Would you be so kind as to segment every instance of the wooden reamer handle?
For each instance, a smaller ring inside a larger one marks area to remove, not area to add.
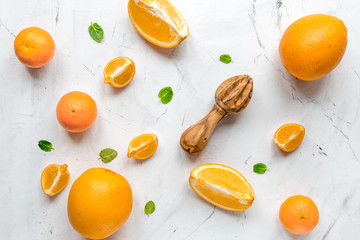
[[[187,129],[181,136],[180,143],[183,149],[191,154],[198,154],[204,149],[208,142],[215,128],[220,120],[224,118],[228,114],[215,103],[210,112],[202,119]]]

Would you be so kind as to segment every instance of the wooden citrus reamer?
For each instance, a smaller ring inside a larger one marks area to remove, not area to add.
[[[181,137],[180,142],[183,149],[191,154],[198,154],[205,148],[218,122],[229,114],[235,114],[245,109],[251,100],[253,89],[253,81],[251,77],[247,75],[238,75],[224,81],[217,89],[215,95],[215,100],[216,102],[208,115],[207,115],[201,120],[184,131]]]

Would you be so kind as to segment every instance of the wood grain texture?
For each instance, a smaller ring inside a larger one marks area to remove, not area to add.
[[[208,114],[201,120],[184,131],[180,140],[180,144],[183,149],[191,154],[198,154],[205,148],[213,132],[220,120],[227,116],[227,114],[233,114],[238,113],[246,108],[251,99],[253,90],[253,81],[251,77],[247,75],[238,75],[224,81],[217,89],[215,96],[216,103]]]

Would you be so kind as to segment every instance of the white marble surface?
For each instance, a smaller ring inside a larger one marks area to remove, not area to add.
[[[66,211],[68,193],[73,182],[82,172],[91,167],[106,167],[118,172],[127,178],[133,188],[134,204],[131,216],[123,228],[109,239],[143,240],[154,239],[265,239],[328,240],[357,239],[360,222],[360,67],[359,63],[360,53],[360,3],[356,0],[242,0],[212,1],[206,0],[172,0],[189,24],[190,36],[180,46],[169,50],[158,48],[148,43],[135,31],[128,18],[125,0],[51,0],[1,0],[0,5],[0,37],[1,41],[0,62],[0,142],[2,151],[0,173],[0,238],[9,240],[26,239],[83,239],[69,224]],[[282,34],[290,23],[302,16],[314,13],[323,13],[335,15],[343,20],[347,26],[349,43],[343,61],[331,74],[316,82],[303,82],[296,80],[286,72],[279,59],[278,46]],[[218,84],[230,76],[249,73],[254,79],[254,96],[247,109],[239,115],[225,119],[216,130],[206,149],[198,157],[190,157],[179,146],[180,135],[189,126],[207,113],[214,102],[213,95]],[[253,206],[245,212],[239,213],[224,211],[203,201],[188,186],[188,177],[192,168],[210,162],[228,165],[240,171],[253,186],[256,196]],[[61,96],[72,90],[79,90],[89,93],[98,104],[98,118],[91,129],[81,134],[67,134],[56,121],[55,108]],[[47,66],[37,70],[27,69],[16,58],[13,49],[14,36],[22,29],[30,26],[39,26],[49,31],[56,42],[56,56]],[[318,204],[321,219],[314,231],[304,236],[292,236],[282,227],[278,218],[279,205],[288,197],[295,194],[307,194]],[[108,61],[117,56],[127,56],[134,60],[137,70],[134,80],[125,89],[117,90],[103,83],[102,70]],[[57,197],[49,198],[43,194],[39,181],[43,168],[50,163],[68,163],[71,175],[70,184]],[[301,146],[294,153],[284,154],[274,144],[272,138],[276,129],[287,122],[296,122],[306,126],[306,136]],[[146,132],[153,132],[159,136],[159,148],[152,158],[141,163],[126,157],[128,143],[133,137]],[[97,22],[104,28],[105,36],[101,43],[94,42],[86,31],[90,22]],[[108,165],[98,160],[98,152],[107,146],[118,150],[119,156]],[[170,85],[175,91],[173,100],[167,105],[161,104],[157,97],[158,90]],[[36,146],[39,139],[46,139],[54,143],[55,151],[45,154]],[[262,161],[271,168],[264,176],[252,173],[252,165]],[[155,200],[157,211],[148,218],[142,211],[147,200]],[[228,52],[234,60],[228,65],[218,62],[218,56]]]

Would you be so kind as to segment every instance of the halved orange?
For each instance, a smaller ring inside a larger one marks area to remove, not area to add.
[[[160,47],[167,48],[171,48],[177,46],[182,41],[189,36],[189,32],[188,27],[183,17],[173,4],[167,0],[129,0],[128,5],[128,11],[129,17],[135,29],[148,41]]]
[[[70,175],[67,169],[67,164],[62,165],[52,164],[46,167],[43,171],[41,177],[41,185],[42,189],[46,195],[50,196],[54,196],[60,192],[65,188],[69,181],[70,177]]]
[[[116,88],[120,88],[124,87],[130,83],[134,76],[135,72],[135,65],[133,61],[129,58],[125,57],[117,57],[108,62],[103,71],[105,81],[103,82],[107,83]]]
[[[158,144],[158,139],[156,135],[152,134],[143,134],[134,138],[130,143],[128,147],[128,158],[133,157],[137,159],[142,160],[146,159],[152,156],[155,152],[157,148]]]
[[[274,136],[275,143],[277,144],[280,149],[286,152],[290,152],[296,149],[301,143],[304,137],[305,133],[305,129],[302,125],[294,123],[290,123],[282,126],[277,130]]]
[[[202,198],[220,208],[232,211],[242,211],[247,209],[251,206],[255,196],[254,192],[251,186],[243,176],[236,170],[224,165],[218,164],[205,164],[199,166],[191,171],[189,182],[192,189]]]

